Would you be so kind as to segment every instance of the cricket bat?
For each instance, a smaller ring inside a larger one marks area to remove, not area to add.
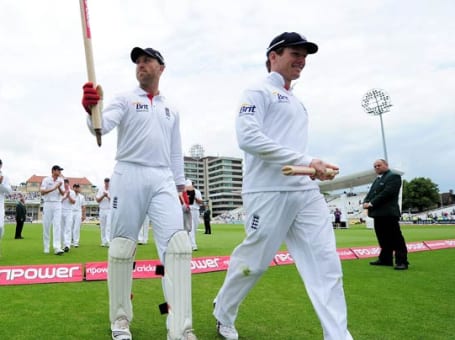
[[[283,166],[281,170],[283,175],[289,176],[304,175],[312,176],[316,174],[316,170],[314,168],[305,166],[295,165],[285,165],[287,166]],[[327,168],[326,170],[326,174],[332,176],[336,176],[339,172],[338,170],[330,169],[332,168]]]
[[[92,82],[96,89],[96,80],[92,47],[91,38],[91,32],[89,22],[87,0],[80,0],[80,12],[82,25],[83,37],[85,52],[87,73],[88,77],[88,81]],[[98,146],[101,146],[101,135],[102,121],[101,117],[102,97],[102,93],[100,93],[101,100],[96,105],[91,108],[91,115],[92,123],[95,133]]]

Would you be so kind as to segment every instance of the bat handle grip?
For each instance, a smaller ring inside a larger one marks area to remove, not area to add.
[[[95,129],[96,140],[99,147],[101,147],[102,143],[102,137],[101,139],[102,134],[101,133],[101,129]]]

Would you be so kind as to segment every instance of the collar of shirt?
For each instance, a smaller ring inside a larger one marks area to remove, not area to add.
[[[149,94],[141,88],[138,86],[135,90],[134,92],[138,95],[140,96],[144,96],[148,97]],[[164,98],[166,98],[161,94],[161,90],[158,95],[152,96],[157,99]]]
[[[285,83],[284,77],[280,74],[276,72],[270,72],[267,78],[275,85],[279,87],[283,88],[283,90],[286,90],[285,87],[284,89]],[[290,91],[291,90],[287,90],[288,91]]]

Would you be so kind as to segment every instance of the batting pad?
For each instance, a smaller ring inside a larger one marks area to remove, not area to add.
[[[165,274],[163,280],[163,286],[164,294],[168,304],[168,316],[167,320],[168,334],[168,340],[177,340],[184,339],[185,331],[192,329],[191,280],[191,268],[190,270],[192,249],[187,231],[179,231],[174,234],[170,240],[164,257],[165,267]]]
[[[136,248],[136,242],[125,238],[114,238],[111,242],[109,247],[108,270],[109,305],[110,307],[110,319],[111,323],[121,317],[125,317],[131,322],[133,315],[131,299],[133,262]]]

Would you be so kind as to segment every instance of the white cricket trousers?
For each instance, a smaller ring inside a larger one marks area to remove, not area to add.
[[[139,233],[147,214],[152,225],[152,231],[160,260],[164,262],[164,253],[171,237],[178,231],[183,230],[183,214],[172,172],[168,167],[146,167],[124,162],[117,162],[110,182],[111,204],[111,240],[117,237],[123,237],[137,242]]]
[[[62,243],[64,247],[70,247],[71,245],[71,239],[72,219],[72,210],[70,209],[64,209],[62,208],[61,232],[62,238]]]
[[[183,221],[182,210],[172,172],[168,167],[147,167],[125,162],[118,162],[115,167],[110,182],[111,206],[111,242],[109,254],[116,254],[117,258],[109,257],[108,278],[110,319],[111,323],[121,316],[126,316],[131,322],[133,317],[132,303],[130,298],[132,282],[133,263],[135,255],[135,243],[146,216],[151,220],[153,235],[160,260],[164,264],[165,253],[170,239],[178,231],[183,230]],[[124,242],[126,238],[129,242]]]
[[[196,209],[191,207],[190,209],[191,213],[192,223],[191,221],[192,226],[191,230],[189,234],[191,243],[193,249],[197,249],[197,244],[196,239],[197,231],[199,224],[200,212],[199,208]]]
[[[74,246],[79,246],[80,238],[80,231],[82,220],[82,211],[80,210],[73,210],[72,213],[72,217],[71,238],[71,244]]]
[[[100,209],[99,212],[100,232],[101,241],[101,245],[105,246],[109,244],[110,240],[110,227],[111,223],[110,218],[110,209]]]
[[[318,190],[291,192],[270,192],[243,194],[244,207],[247,213],[245,224],[246,236],[242,243],[235,248],[231,256],[229,266],[224,283],[215,300],[216,304],[214,312],[214,317],[223,324],[234,325],[240,304],[262,275],[267,269],[283,242],[294,260],[298,271],[305,284],[307,292],[321,323],[325,340],[347,340],[352,338],[347,328],[347,312],[342,282],[342,273],[341,264],[336,249],[336,244],[329,211],[323,196]]]
[[[61,250],[61,223],[62,209],[61,202],[44,202],[43,209],[43,236],[44,252],[47,253],[49,252],[50,244],[50,238],[51,236],[50,229],[52,223],[53,247],[54,251]]]
[[[148,243],[149,235],[149,229],[150,219],[146,216],[143,223],[139,233],[138,236],[138,243],[144,244]]]

